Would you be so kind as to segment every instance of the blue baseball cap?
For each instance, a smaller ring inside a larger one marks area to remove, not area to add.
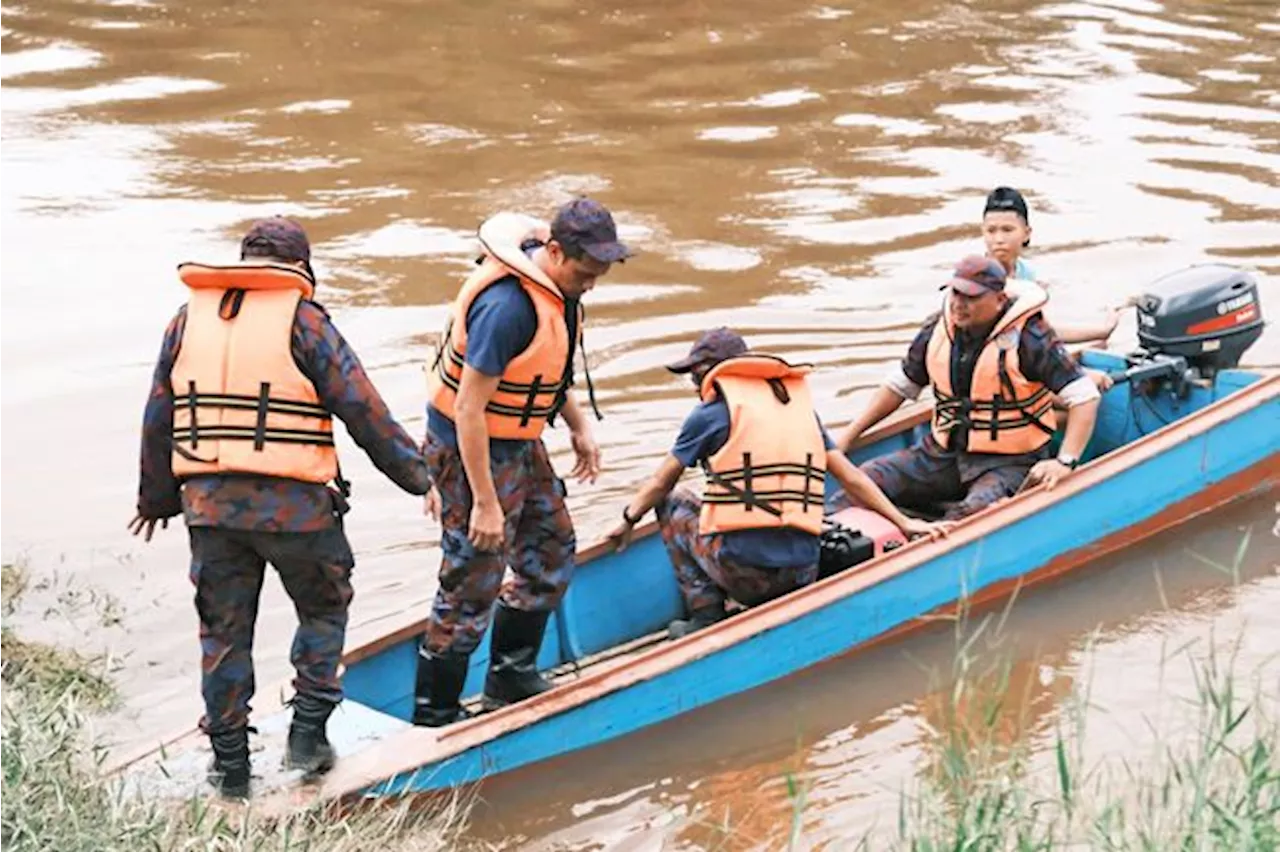
[[[726,327],[719,327],[703,332],[697,339],[686,357],[666,366],[669,371],[679,374],[686,373],[703,366],[710,367],[730,358],[748,353],[748,347],[744,339],[736,332]]]
[[[614,220],[608,209],[598,202],[587,198],[578,198],[559,207],[551,224],[551,238],[567,249],[571,255],[581,252],[602,263],[621,262],[632,255],[631,250],[619,240]]]

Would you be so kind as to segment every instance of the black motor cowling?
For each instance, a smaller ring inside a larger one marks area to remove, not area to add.
[[[1261,335],[1264,325],[1256,280],[1250,272],[1224,264],[1201,264],[1163,276],[1152,283],[1137,301],[1137,324],[1139,341],[1144,352],[1154,356],[1183,357],[1190,368],[1207,379],[1218,371],[1237,366],[1243,354]]]

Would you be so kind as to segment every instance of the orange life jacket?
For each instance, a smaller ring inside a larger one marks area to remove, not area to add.
[[[473,302],[487,287],[513,274],[534,305],[538,325],[530,345],[509,362],[484,413],[489,438],[530,440],[539,438],[548,421],[560,409],[569,387],[571,347],[564,298],[556,284],[519,249],[525,239],[549,240],[549,228],[544,224],[516,214],[503,213],[490,218],[480,227],[480,239],[485,251],[479,266],[464,282],[451,309],[437,357],[429,378],[429,400],[433,408],[456,422],[456,399],[465,360],[467,341],[466,316]],[[581,334],[582,316],[579,312],[578,327]]]
[[[191,263],[179,265],[179,276],[191,291],[180,349],[170,375],[175,397],[172,465],[178,478],[209,474],[245,473],[323,483],[340,479],[330,413],[322,406],[315,388],[294,362],[291,341],[298,301],[313,296],[314,285],[309,276],[294,267],[265,262],[230,266],[210,266]]]
[[[1057,428],[1052,394],[1044,384],[1029,380],[1019,369],[1019,343],[1025,322],[1043,308],[1048,299],[1045,290],[1030,282],[1019,280],[1005,286],[1014,301],[992,329],[975,360],[971,385],[967,394],[957,394],[951,384],[952,343],[956,334],[947,299],[927,349],[927,369],[936,399],[932,427],[933,437],[945,448],[953,428],[962,425],[968,428],[968,452],[1015,455],[1034,452],[1049,441]]]
[[[701,399],[711,401],[719,394],[729,408],[731,430],[724,446],[703,463],[706,480],[699,526],[702,535],[750,529],[794,528],[820,536],[824,511],[826,451],[805,376],[812,370],[808,365],[794,366],[777,357],[750,353],[723,361],[706,374],[701,386]]]

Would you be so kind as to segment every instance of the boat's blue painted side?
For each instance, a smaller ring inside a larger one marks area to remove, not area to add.
[[[682,613],[678,587],[660,538],[655,535],[638,540],[623,552],[580,565],[560,606],[548,626],[539,658],[540,668],[544,669],[598,652],[659,629]],[[411,717],[414,674],[416,669],[416,640],[404,641],[350,666],[343,677],[345,697],[407,721]],[[487,635],[471,658],[465,695],[479,695],[488,663],[489,643]]]
[[[611,739],[762,684],[840,654],[903,623],[989,585],[1018,578],[1061,555],[1147,519],[1217,482],[1272,457],[1280,450],[1280,400],[1272,399],[1062,500],[885,581],[655,677],[522,727],[432,766],[388,781],[377,792],[436,789],[502,772]],[[582,566],[558,615],[565,626],[550,630],[540,658],[545,666],[599,651],[660,628],[680,611],[678,595],[660,539],[653,535],[621,553],[602,557]],[[1179,404],[1167,397],[1131,402],[1127,384],[1107,393],[1090,455],[1108,452],[1243,387],[1259,377],[1243,370],[1221,373],[1213,390],[1196,389]],[[414,667],[414,643],[408,640],[353,665],[344,678],[349,698],[407,719]],[[921,433],[898,435],[853,454],[856,461],[903,446]],[[488,654],[484,647],[473,658],[468,691],[478,691]],[[1113,357],[1089,352],[1089,363],[1104,368],[1119,366]]]
[[[551,621],[538,659],[542,668],[577,660],[661,628],[682,613],[677,584],[660,540],[653,536],[637,541],[622,554],[613,554],[580,565],[561,606]],[[1195,387],[1187,400],[1177,403],[1170,398],[1131,400],[1129,386],[1121,383],[1106,395],[1086,458],[1092,458],[1126,444],[1257,379],[1256,374],[1245,371],[1227,371],[1220,374],[1212,391]],[[411,716],[413,674],[417,660],[414,640],[398,644],[352,666],[344,676],[344,689],[349,699],[406,720]],[[850,457],[858,463],[912,445],[928,432],[926,423],[855,450]],[[465,696],[480,693],[488,660],[488,637],[471,657]],[[1085,352],[1086,364],[1101,369],[1123,368],[1123,358],[1105,353]],[[837,486],[829,480],[828,491]]]

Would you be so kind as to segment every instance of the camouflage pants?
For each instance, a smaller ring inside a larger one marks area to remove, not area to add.
[[[885,494],[898,507],[930,513],[941,511],[945,520],[959,520],[1017,492],[1030,469],[1031,463],[1020,456],[1015,463],[985,470],[966,484],[962,481],[956,456],[932,453],[919,444],[863,463],[860,468]],[[829,514],[851,506],[852,501],[842,490],[827,500],[826,510]]]
[[[442,556],[439,584],[426,633],[426,647],[433,652],[471,653],[480,642],[491,620],[492,606],[500,594],[505,605],[524,611],[552,611],[568,588],[575,564],[576,537],[565,501],[566,487],[554,471],[541,440],[491,456],[491,471],[505,519],[504,552],[477,552],[468,537],[473,495],[458,451],[428,434],[426,452],[429,469],[441,496]],[[502,586],[508,564],[512,569],[512,580]]]
[[[296,672],[294,691],[335,703],[343,698],[338,672],[353,591],[349,581],[354,559],[341,525],[317,532],[260,532],[196,526],[189,529],[192,558],[190,578],[196,589],[195,604],[199,618],[202,655],[202,691],[206,710],[199,727],[211,734],[247,725],[255,683],[252,651],[259,599],[268,561],[275,567],[300,621],[293,640],[290,657]]]
[[[686,606],[690,612],[708,607],[722,606],[728,596],[747,606],[754,606],[811,583],[818,577],[817,563],[783,568],[760,568],[736,563],[722,554],[723,537],[718,535],[704,536],[699,532],[700,498],[680,486],[658,503],[655,509],[662,537],[674,569]]]

